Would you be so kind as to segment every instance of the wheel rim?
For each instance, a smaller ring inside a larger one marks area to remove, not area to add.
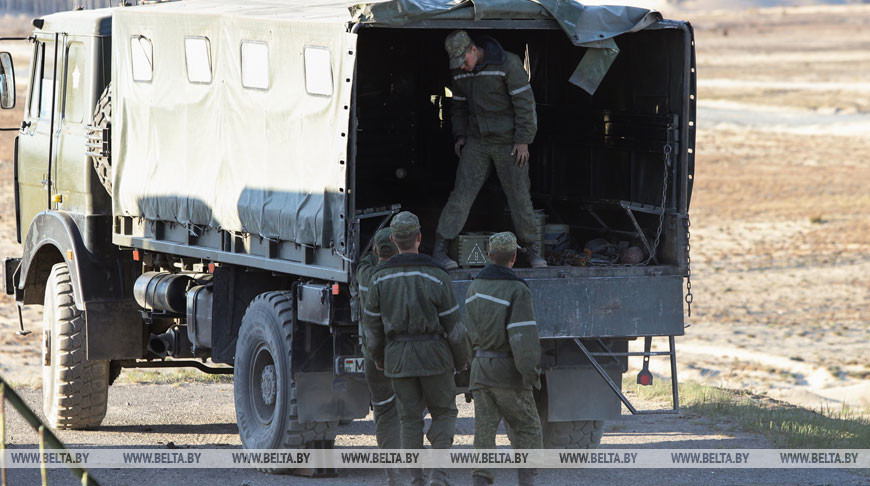
[[[263,426],[267,426],[272,422],[277,402],[280,385],[275,367],[275,363],[272,355],[265,343],[260,343],[254,351],[250,377],[251,389],[249,394],[254,415],[258,422]]]

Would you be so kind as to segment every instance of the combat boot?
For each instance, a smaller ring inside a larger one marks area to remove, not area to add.
[[[418,468],[414,468],[409,470],[411,479],[411,486],[426,486],[427,483],[425,478],[423,469]]]
[[[517,469],[518,481],[518,486],[534,486],[535,482],[535,476],[538,474],[536,469],[527,468],[525,469]]]
[[[489,486],[493,484],[493,483],[486,478],[486,477],[479,475],[474,475],[473,478],[473,486]]]
[[[526,258],[529,264],[533,268],[545,268],[548,266],[546,261],[541,255],[540,250],[540,246],[539,242],[533,242],[528,244],[525,248]]]
[[[435,244],[432,256],[439,264],[448,270],[459,268],[457,262],[449,258],[447,254],[446,241],[441,237],[436,235]]]
[[[386,468],[385,471],[388,486],[400,486],[406,484],[406,481],[403,474],[398,468]]]
[[[446,469],[433,468],[430,472],[429,479],[429,486],[450,486],[449,478]]]

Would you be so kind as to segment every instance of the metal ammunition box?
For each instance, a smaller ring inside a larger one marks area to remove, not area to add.
[[[487,256],[489,248],[489,238],[492,233],[482,232],[460,235],[452,241],[450,248],[450,256],[463,268],[484,266],[490,262]]]

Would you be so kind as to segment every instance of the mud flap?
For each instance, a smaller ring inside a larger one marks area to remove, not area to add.
[[[547,395],[547,413],[549,422],[563,422],[583,420],[612,420],[621,417],[621,403],[619,397],[610,389],[608,385],[593,368],[573,368],[561,369],[555,368],[546,371]],[[608,376],[616,383],[622,384],[622,372],[617,369],[606,369]]]
[[[131,300],[91,301],[84,303],[86,323],[87,360],[103,360],[134,359],[144,357],[145,347],[144,325],[139,312],[139,308],[135,301]]]
[[[347,375],[337,377],[331,372],[295,373],[297,392],[298,421],[302,423],[334,421],[363,418],[368,414],[370,398],[368,387],[363,376]]]

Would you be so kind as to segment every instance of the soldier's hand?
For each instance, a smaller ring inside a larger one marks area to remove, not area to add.
[[[384,370],[383,363],[378,361],[375,361],[375,366],[377,370],[382,371]]]
[[[518,143],[514,145],[511,154],[516,156],[516,160],[515,163],[517,167],[524,167],[528,163],[530,155],[528,148],[528,144],[522,144]]]
[[[466,138],[464,137],[458,137],[455,143],[454,149],[455,147],[455,153],[458,158],[459,156],[460,158],[462,149],[466,142]]]

